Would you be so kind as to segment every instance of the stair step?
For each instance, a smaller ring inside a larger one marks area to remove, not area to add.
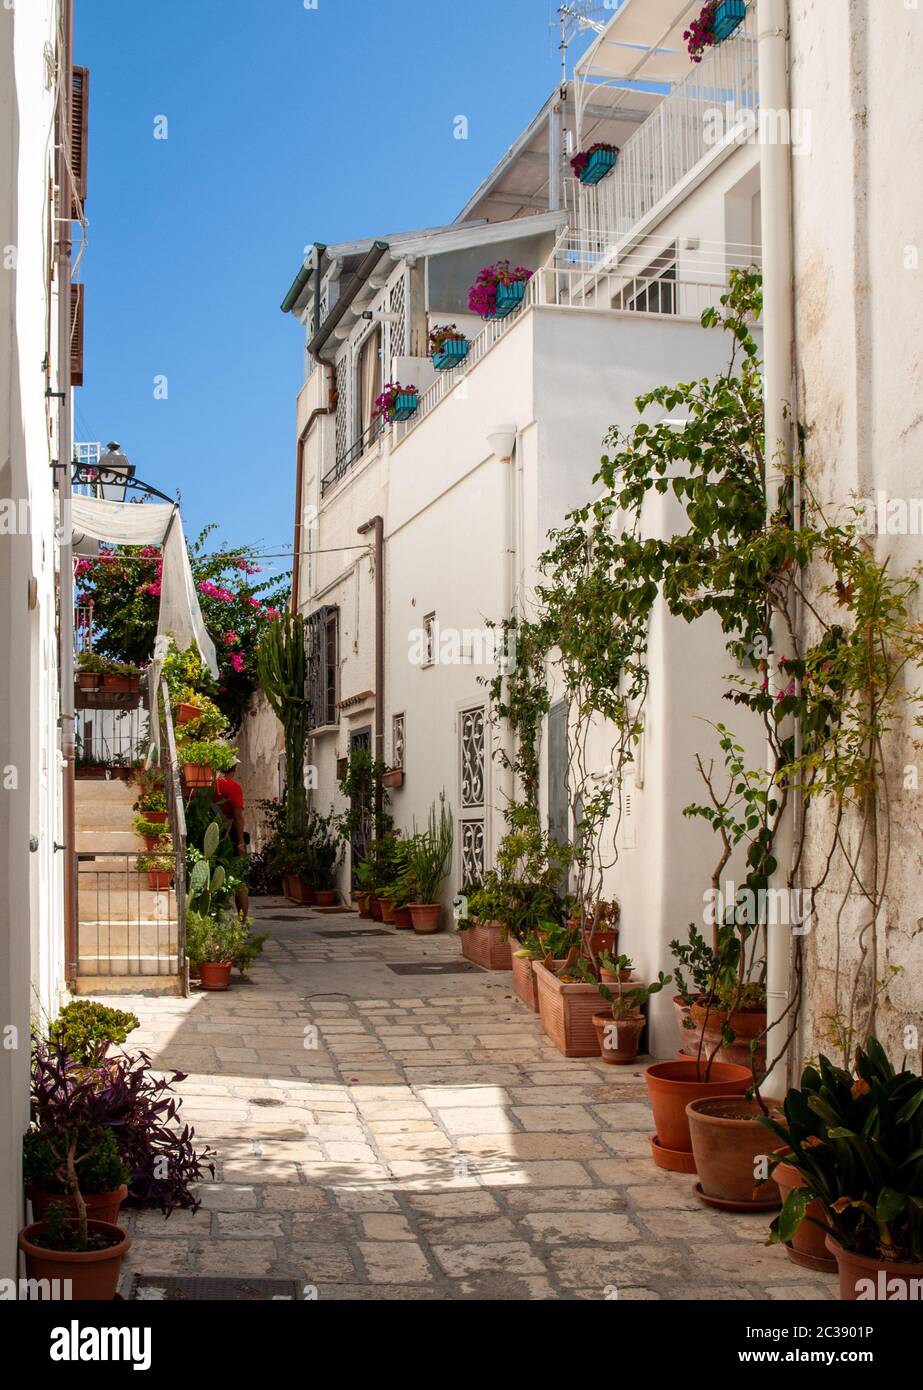
[[[81,966],[75,985],[75,993],[79,996],[125,994],[146,994],[181,995],[183,991],[182,977],[178,974],[142,974],[125,972],[120,974],[102,974],[84,970]]]
[[[76,835],[78,853],[101,853],[105,851],[123,851],[132,855],[145,852],[144,840],[131,829],[99,828],[85,828],[78,824]]]

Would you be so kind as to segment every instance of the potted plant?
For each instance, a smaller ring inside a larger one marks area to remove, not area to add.
[[[739,1065],[721,1062],[703,1055],[698,1058],[686,1058],[652,1064],[646,1069],[645,1077],[654,1118],[655,1133],[651,1140],[654,1161],[657,1166],[674,1171],[696,1173],[687,1109],[690,1102],[711,1097],[741,1096],[749,1089],[753,1079],[750,1069]]]
[[[671,941],[679,993],[674,998],[680,1028],[681,1054],[694,1057],[705,1051],[723,1061],[751,1066],[756,1080],[762,1079],[765,1069],[766,1047],[766,993],[763,978],[765,960],[748,950],[749,928],[738,928],[734,923],[722,923],[715,927],[713,945],[709,945],[694,924],[690,924],[687,942]],[[746,978],[749,972],[757,972],[757,979]]]
[[[79,1173],[80,1190],[89,1220],[117,1224],[121,1205],[128,1194],[127,1180],[130,1174],[120,1155],[113,1130],[104,1129],[95,1132],[88,1130],[79,1136],[74,1161]],[[27,1197],[31,1200],[34,1222],[45,1222],[53,1205],[62,1205],[69,1220],[77,1219],[78,1211],[75,1194],[68,1193],[66,1162],[61,1143],[55,1143],[39,1130],[30,1129],[23,1138],[23,1174]]]
[[[619,152],[619,147],[603,142],[598,142],[570,158],[570,162],[573,173],[583,185],[594,185],[602,180],[615,165]]]
[[[177,751],[180,762],[183,782],[187,790],[211,786],[216,773],[230,771],[236,761],[236,753],[232,748],[216,739],[188,740],[177,740]]]
[[[411,385],[403,386],[397,382],[386,384],[383,390],[375,400],[372,415],[373,424],[376,420],[389,423],[408,420],[417,412],[419,399],[417,387]]]
[[[505,886],[496,871],[490,870],[485,874],[483,882],[478,886],[465,886],[462,896],[467,899],[467,916],[460,917],[457,924],[463,956],[482,968],[490,970],[512,970],[512,950],[509,929],[503,919],[507,905]]]
[[[129,1033],[140,1026],[137,1016],[130,1012],[112,1008],[90,998],[77,998],[72,1000],[62,1008],[56,1018],[48,1027],[48,1040],[76,1062],[88,1066],[100,1065],[111,1045],[124,1043]]]
[[[223,991],[229,989],[231,971],[246,952],[250,941],[249,925],[241,920],[235,912],[221,907],[214,916],[193,911],[187,912],[186,931],[186,949],[190,964],[198,966],[201,987],[208,991]]]
[[[780,1117],[764,1117],[762,1122],[786,1146],[783,1163],[801,1174],[805,1185],[790,1190],[771,1230],[771,1241],[788,1244],[809,1216],[809,1207],[818,1202],[830,1229],[825,1239],[827,1251],[837,1260],[841,1300],[912,1299],[923,1277],[923,1078],[909,1071],[896,1072],[878,1040],[872,1036],[855,1054],[853,1073],[835,1066],[825,1057],[803,1069],[800,1088],[788,1090]]]
[[[758,1176],[761,1163],[768,1165],[765,1131],[759,1122],[769,1111],[760,1098],[741,1095],[695,1099],[687,1105],[687,1118],[698,1181],[694,1189],[702,1202],[721,1210],[737,1212],[756,1212],[773,1210],[782,1204],[776,1180],[766,1174]]]
[[[135,771],[134,780],[139,792],[132,809],[146,822],[163,824],[167,823],[167,805],[162,770],[156,766],[149,769],[142,768]]]
[[[672,979],[660,972],[658,980],[647,985],[639,984],[632,987],[629,981],[632,965],[627,957],[621,956],[609,973],[613,988],[601,979],[596,987],[610,1006],[608,1012],[593,1014],[593,1021],[602,1060],[610,1064],[623,1064],[633,1062],[638,1054],[640,1038],[646,1023],[642,1008],[654,994],[659,993]]]
[[[404,768],[391,768],[383,771],[381,777],[382,786],[391,789],[398,789],[402,787],[404,782]]]
[[[413,839],[410,863],[420,900],[409,903],[413,929],[419,934],[430,934],[439,930],[441,906],[437,899],[440,886],[448,871],[453,845],[453,827],[452,816],[444,801],[440,800],[438,820],[435,803],[431,806],[427,830]]]
[[[470,350],[470,343],[466,336],[459,330],[456,324],[435,326],[429,333],[429,350],[434,366],[437,370],[447,370],[457,365],[466,358]]]
[[[327,816],[315,814],[312,820],[312,851],[317,905],[321,907],[335,906],[339,900],[336,885],[336,875],[344,852],[344,843],[338,823],[332,813]]]
[[[533,270],[520,266],[513,268],[508,260],[503,260],[482,268],[469,292],[469,310],[485,319],[500,319],[506,317],[522,304],[526,285],[533,275]]]
[[[135,863],[138,872],[147,874],[148,886],[151,891],[167,891],[172,885],[175,872],[175,861],[172,853],[166,852],[166,845],[173,843],[165,836],[159,846],[160,852],[148,853],[138,856]]]
[[[86,649],[77,656],[77,686],[82,691],[88,691],[97,689],[101,683],[101,676],[105,663],[98,653],[90,649]]]
[[[697,18],[691,22],[690,27],[683,35],[690,57],[694,63],[700,63],[707,49],[727,39],[744,21],[746,14],[746,0],[707,0]]]

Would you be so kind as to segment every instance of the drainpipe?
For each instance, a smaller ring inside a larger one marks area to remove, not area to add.
[[[515,488],[516,474],[513,462],[518,440],[518,430],[514,424],[495,426],[487,437],[488,445],[501,466],[501,503],[502,507],[501,534],[503,538],[503,560],[501,612],[504,617],[513,617],[516,587],[516,567],[517,561]],[[511,727],[508,732],[507,760],[510,766],[502,768],[501,790],[508,807],[515,798],[516,792],[514,772],[512,766],[515,755],[515,736]]]
[[[60,393],[58,438],[59,514],[61,523],[59,549],[59,666],[61,749],[64,761],[62,809],[63,813],[65,982],[73,987],[77,974],[77,904],[75,780],[74,633],[74,596],[71,513],[72,481],[72,450],[70,355],[71,324],[71,187],[66,152],[69,137],[73,35],[73,0],[66,0],[64,18],[64,50],[60,57],[62,68],[58,122],[57,178],[59,193],[57,252],[58,300],[57,386]]]
[[[375,708],[374,757],[377,762],[384,763],[385,673],[384,630],[385,621],[383,527],[383,517],[376,515],[358,528],[358,534],[364,536],[373,531],[375,578]],[[375,798],[376,824],[380,823],[383,807],[383,795],[380,781],[376,783]]]
[[[296,456],[295,519],[294,529],[291,610],[293,614],[298,612],[300,600],[300,579],[302,534],[304,453],[307,439],[316,420],[322,416],[329,416],[335,412],[337,403],[337,395],[333,365],[324,361],[328,374],[328,402],[326,406],[314,408],[298,438]]]
[[[794,406],[794,270],[792,222],[791,143],[760,141],[761,219],[764,289],[764,394],[767,521],[776,510],[785,484],[785,469],[795,456],[791,414]],[[788,0],[757,0],[760,108],[777,113],[790,111],[788,34],[789,30]],[[767,1025],[778,1023],[790,1003],[792,956],[790,930],[767,927]],[[781,827],[776,857],[780,865],[790,867],[794,850],[793,825],[797,808],[793,796]],[[781,622],[772,637],[775,658],[788,652]],[[790,1022],[787,1018],[767,1042],[783,1038]],[[770,688],[779,681],[778,672],[769,671]],[[784,887],[788,877],[784,867],[779,876]],[[790,1074],[792,1048],[785,1064]]]

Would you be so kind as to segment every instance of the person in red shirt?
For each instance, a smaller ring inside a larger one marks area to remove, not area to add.
[[[230,836],[232,845],[236,854],[243,856],[247,853],[247,837],[244,826],[244,800],[243,789],[240,783],[231,773],[236,772],[240,759],[236,759],[229,774],[219,774],[215,780],[213,796],[213,802],[230,823]],[[244,918],[247,914],[249,897],[246,880],[237,891],[236,900],[239,913]]]

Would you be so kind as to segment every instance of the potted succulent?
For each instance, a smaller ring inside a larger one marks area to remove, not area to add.
[[[403,386],[398,382],[386,384],[384,388],[375,401],[372,413],[373,424],[376,420],[389,423],[408,420],[417,412],[419,397],[416,386],[410,385]]]
[[[466,358],[470,350],[469,340],[458,328],[456,324],[435,326],[429,333],[429,350],[435,370],[447,370],[457,365]]]
[[[437,818],[435,803],[431,806],[427,831],[413,837],[410,864],[420,900],[409,902],[413,929],[419,934],[430,934],[439,930],[441,905],[437,899],[440,886],[448,871],[453,845],[453,825],[451,812],[441,799]]]
[[[619,147],[603,142],[597,142],[583,151],[579,152],[571,158],[570,162],[573,173],[583,185],[594,185],[602,180],[614,168],[619,152]]]
[[[647,1021],[642,1011],[643,1006],[654,994],[659,993],[672,979],[660,972],[658,980],[646,985],[629,983],[633,963],[625,956],[621,956],[609,972],[612,986],[601,979],[597,985],[599,992],[610,1006],[607,1012],[593,1014],[593,1021],[602,1060],[610,1064],[632,1063],[638,1055],[640,1038]]]
[[[147,874],[148,886],[151,891],[167,891],[172,885],[175,872],[175,860],[172,852],[167,852],[167,846],[172,847],[172,841],[167,837],[163,837],[158,847],[159,852],[148,853],[137,856],[136,865],[138,872]]]
[[[700,63],[707,49],[729,38],[746,18],[746,0],[707,0],[697,18],[691,22],[690,27],[683,35],[690,57],[694,63]]]
[[[90,998],[76,998],[65,1005],[48,1028],[48,1041],[62,1050],[77,1063],[87,1066],[101,1065],[111,1045],[123,1043],[129,1034],[140,1026],[137,1016],[130,1012],[112,1008]]]
[[[853,1073],[835,1066],[825,1057],[804,1067],[800,1087],[787,1092],[781,1117],[764,1117],[762,1122],[786,1147],[780,1161],[800,1173],[805,1185],[791,1189],[771,1229],[771,1241],[788,1244],[807,1219],[811,1205],[819,1203],[829,1230],[825,1238],[826,1250],[837,1260],[841,1300],[909,1300],[923,1283],[923,1078],[907,1070],[897,1073],[875,1037],[856,1052]]]
[[[500,319],[507,316],[523,303],[525,287],[534,274],[532,270],[519,266],[513,268],[508,260],[503,260],[482,268],[469,292],[469,310],[485,319]]]

